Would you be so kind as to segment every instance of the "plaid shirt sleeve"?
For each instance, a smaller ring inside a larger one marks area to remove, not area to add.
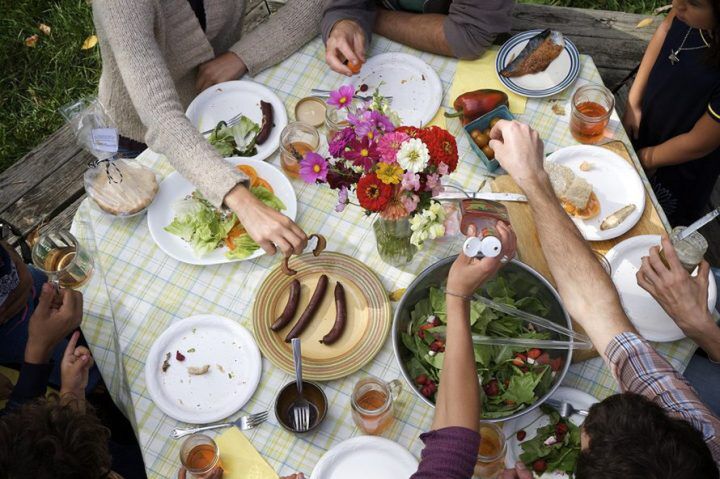
[[[720,420],[704,405],[686,379],[673,368],[665,359],[661,357],[647,341],[630,332],[626,332],[615,337],[607,347],[606,354],[613,373],[620,385],[622,391],[639,394],[658,404],[672,416],[687,420],[702,434],[716,462],[720,465]]]

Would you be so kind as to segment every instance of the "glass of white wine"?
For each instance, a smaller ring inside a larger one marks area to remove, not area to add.
[[[86,283],[91,276],[94,266],[92,258],[69,231],[56,230],[43,234],[34,245],[32,251],[32,258],[34,265],[46,274],[50,282],[64,288],[77,288]]]

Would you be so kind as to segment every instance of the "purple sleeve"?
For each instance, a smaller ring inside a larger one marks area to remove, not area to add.
[[[470,479],[473,475],[474,467],[476,463],[480,441],[480,435],[475,431],[461,427],[448,427],[426,433],[420,436],[425,445],[421,455],[421,460],[418,470],[410,479]]]
[[[374,0],[325,0],[321,23],[322,42],[326,43],[333,26],[339,21],[345,19],[356,21],[362,28],[365,34],[366,44],[369,44],[375,20],[376,12],[376,8]]]
[[[461,59],[474,59],[479,57],[487,48],[491,46],[496,36],[501,33],[509,32],[511,27],[512,12],[515,4],[515,0],[453,0],[450,6],[448,15],[444,23],[444,31],[446,39],[454,55]]]

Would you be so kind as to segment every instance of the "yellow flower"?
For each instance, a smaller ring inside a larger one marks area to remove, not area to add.
[[[387,184],[396,184],[400,183],[404,171],[399,165],[395,163],[391,164],[380,162],[377,166],[376,176],[384,183]]]

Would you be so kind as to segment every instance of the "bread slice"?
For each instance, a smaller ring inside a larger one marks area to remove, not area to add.
[[[600,210],[600,203],[592,189],[592,185],[583,178],[576,176],[574,172],[569,168],[565,166],[546,161],[544,165],[550,179],[555,194],[559,199],[563,207],[568,214],[587,220],[592,218],[599,214]]]

